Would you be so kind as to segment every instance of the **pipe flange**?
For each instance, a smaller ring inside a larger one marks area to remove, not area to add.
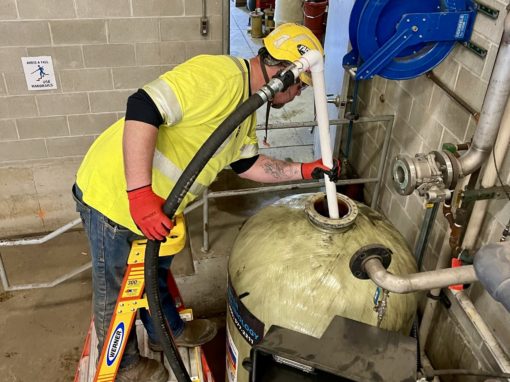
[[[369,259],[373,259],[375,258],[381,261],[382,265],[387,269],[391,263],[392,251],[388,248],[380,244],[373,244],[362,247],[351,257],[349,265],[350,269],[352,273],[356,278],[365,280],[370,278],[365,270],[364,265]]]
[[[417,172],[415,164],[413,160],[409,157],[405,155],[399,155],[395,158],[392,170],[394,187],[397,192],[402,195],[410,195],[415,189],[417,185]]]
[[[454,190],[457,185],[458,180],[460,177],[460,165],[458,160],[452,153],[448,151],[444,151],[449,160],[449,167],[451,170],[452,175],[450,183],[446,185],[450,190]]]
[[[346,196],[338,193],[336,194],[339,213],[339,219],[333,219],[328,217],[328,212],[326,194],[324,193],[316,193],[307,199],[305,206],[305,213],[309,221],[312,225],[320,230],[327,232],[335,231],[336,232],[344,232],[351,228],[359,213],[358,207],[354,201]]]
[[[448,189],[454,189],[457,183],[458,178],[459,174],[459,167],[457,161],[453,154],[447,151],[433,151],[435,159],[439,166],[444,185]]]

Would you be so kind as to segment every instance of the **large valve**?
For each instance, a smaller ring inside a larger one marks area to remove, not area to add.
[[[410,195],[415,189],[422,196],[429,201],[439,201],[449,199],[459,177],[459,170],[458,161],[449,151],[434,151],[428,154],[417,154],[414,158],[407,155],[399,155],[395,158],[392,171],[394,187],[402,195]]]

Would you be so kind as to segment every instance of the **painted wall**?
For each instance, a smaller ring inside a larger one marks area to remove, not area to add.
[[[228,5],[227,1],[207,0],[210,31],[205,37],[200,34],[200,17],[202,13],[202,0],[111,0],[2,0],[0,7],[0,238],[27,233],[49,231],[76,218],[70,191],[78,165],[92,142],[105,128],[123,115],[127,98],[134,90],[190,57],[200,53],[223,53],[223,7]],[[28,91],[20,58],[30,56],[52,56],[58,90]]]

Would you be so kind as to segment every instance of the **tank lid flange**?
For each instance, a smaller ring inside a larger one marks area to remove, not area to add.
[[[340,232],[348,230],[356,220],[359,212],[357,205],[353,200],[344,195],[337,193],[337,200],[340,216],[338,219],[332,219],[327,216],[327,207],[326,194],[321,192],[322,193],[316,193],[308,198],[305,204],[305,212],[310,223],[317,228],[322,230]]]

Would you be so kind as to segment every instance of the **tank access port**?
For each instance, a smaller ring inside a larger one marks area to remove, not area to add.
[[[327,231],[344,232],[351,228],[359,213],[358,207],[354,201],[348,197],[342,194],[336,193],[339,215],[339,219],[330,219],[328,211],[327,198],[325,193],[321,192],[314,194],[308,198],[305,204],[305,213],[310,223],[320,230]]]
[[[428,154],[417,154],[414,158],[407,155],[398,155],[395,159],[393,165],[392,172],[394,188],[400,195],[409,195],[417,189],[420,196],[424,197],[427,201],[432,202],[441,201],[450,199],[452,192],[456,185],[459,177],[459,167],[457,159],[449,151],[433,151]]]
[[[354,253],[355,254],[351,257],[349,266],[352,273],[355,277],[359,279],[366,280],[370,278],[368,274],[365,270],[365,264],[368,260],[373,259],[378,259],[384,267],[384,268],[388,269],[391,262],[393,252],[388,248],[380,244],[372,244],[370,245],[364,246]]]

